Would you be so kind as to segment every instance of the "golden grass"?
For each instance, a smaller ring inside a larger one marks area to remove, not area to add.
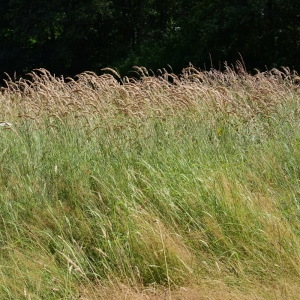
[[[291,72],[285,68],[283,72],[276,69],[251,75],[244,70],[242,64],[238,62],[236,68],[227,66],[224,72],[216,70],[201,71],[192,66],[183,69],[180,75],[169,73],[164,69],[159,76],[150,76],[145,67],[135,67],[140,79],[122,77],[115,70],[108,68],[103,69],[105,73],[99,76],[92,72],[84,72],[73,78],[56,77],[44,69],[37,69],[27,75],[30,79],[22,78],[14,82],[9,76],[0,96],[1,119],[6,122],[20,118],[27,118],[38,121],[42,117],[48,117],[52,119],[59,119],[65,116],[70,115],[75,117],[86,116],[90,119],[97,116],[105,119],[119,115],[124,115],[140,119],[152,117],[164,117],[178,111],[189,109],[198,110],[208,108],[226,115],[234,116],[245,121],[250,121],[256,115],[271,116],[287,99],[299,94],[300,90],[297,85],[297,74]]]
[[[82,299],[86,300],[107,299],[118,299],[147,300],[164,300],[168,299],[179,300],[207,300],[211,299],[216,300],[261,300],[265,299],[272,300],[284,299],[295,300],[299,299],[300,288],[298,282],[273,282],[269,287],[260,282],[252,282],[248,287],[241,290],[234,287],[230,287],[221,280],[206,279],[196,284],[186,285],[170,291],[161,287],[155,286],[150,286],[146,288],[135,286],[137,287],[132,287],[119,283],[112,283],[111,285],[105,286],[99,284],[96,289],[94,285],[93,287],[83,286],[81,290]]]

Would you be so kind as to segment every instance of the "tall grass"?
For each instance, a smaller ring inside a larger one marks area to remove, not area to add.
[[[179,77],[163,69],[161,76],[149,76],[147,69],[135,67],[140,79],[122,78],[114,70],[106,69],[107,73],[101,76],[88,72],[78,75],[76,79],[55,77],[43,69],[32,72],[30,80],[21,79],[16,82],[8,79],[0,97],[0,114],[3,125],[0,129],[0,204],[1,211],[0,236],[0,297],[4,299],[76,299],[85,292],[88,299],[112,296],[98,292],[100,286],[122,284],[143,289],[154,285],[165,286],[171,295],[173,290],[181,286],[198,283],[204,278],[217,279],[230,286],[246,285],[259,280],[269,287],[274,282],[298,282],[300,266],[300,200],[300,167],[299,89],[295,82],[298,77],[287,69],[249,75],[238,62],[236,69],[228,67],[224,73],[214,70],[202,72],[190,65]],[[271,292],[268,299],[278,297]]]

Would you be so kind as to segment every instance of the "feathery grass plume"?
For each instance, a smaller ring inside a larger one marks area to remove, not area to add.
[[[163,108],[166,112],[188,108],[196,110],[210,109],[214,110],[227,111],[235,118],[246,121],[258,114],[267,116],[273,113],[285,100],[294,84],[296,76],[286,68],[282,71],[275,69],[265,72],[260,72],[253,76],[247,73],[242,62],[237,62],[236,66],[231,67],[225,64],[225,72],[212,69],[208,71],[200,71],[192,65],[184,69],[179,76],[162,69],[159,76],[150,76],[148,70],[144,67],[132,67],[139,75],[141,79],[127,78],[122,78],[118,72],[110,68],[104,68],[103,71],[108,72],[98,77],[94,72],[84,72],[76,76],[76,80],[67,78],[53,76],[46,69],[37,69],[27,75],[32,79],[23,79],[14,82],[8,75],[4,92],[9,103],[14,98],[13,102],[26,114],[32,114],[36,118],[54,113],[67,116],[84,110],[90,114],[103,113],[117,115],[123,112],[136,115],[139,110],[143,117],[155,115],[157,108]],[[298,91],[293,88],[294,93]]]
[[[101,71],[107,71],[113,74],[114,75],[122,82],[122,79],[119,73],[115,70],[111,68],[102,68]]]

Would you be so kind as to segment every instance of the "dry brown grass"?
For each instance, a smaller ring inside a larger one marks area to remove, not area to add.
[[[159,76],[150,76],[148,71],[143,67],[134,67],[140,79],[126,77],[122,78],[114,69],[104,68],[104,74],[99,76],[92,72],[84,72],[78,75],[74,79],[54,76],[44,69],[37,69],[27,75],[28,79],[22,78],[14,82],[9,76],[0,96],[1,119],[6,121],[18,118],[28,118],[36,121],[42,117],[50,117],[59,119],[64,116],[75,116],[100,117],[105,120],[116,116],[123,115],[137,118],[164,117],[186,109],[193,110],[209,109],[227,115],[229,114],[245,121],[249,121],[256,115],[270,116],[275,111],[287,100],[295,95],[299,96],[299,89],[297,85],[297,74],[285,68],[281,71],[275,69],[265,72],[258,72],[254,76],[247,73],[239,61],[235,67],[226,66],[225,72],[221,72],[217,70],[201,71],[192,66],[185,68],[178,76],[164,69]]]
[[[100,299],[137,300],[213,300],[284,300],[295,300],[299,299],[300,287],[295,281],[287,282],[274,282],[270,285],[266,285],[259,282],[253,282],[248,284],[248,286],[241,289],[228,285],[222,280],[217,280],[207,279],[197,283],[186,286],[180,287],[171,291],[165,288],[154,286],[146,288],[131,287],[120,283],[115,283],[110,286],[105,286],[99,285],[97,288],[81,287],[81,299],[88,300]]]

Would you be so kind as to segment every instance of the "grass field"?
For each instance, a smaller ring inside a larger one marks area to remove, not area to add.
[[[225,71],[200,71],[190,65],[178,76],[164,70],[157,76],[151,76],[143,66],[134,68],[140,79],[122,78],[114,70],[106,69],[104,75],[98,76],[91,72],[80,73],[75,79],[52,76],[48,71],[41,69],[31,73],[30,79],[8,80],[0,95],[0,248],[0,299],[252,299],[299,299],[300,287],[300,90],[297,84],[300,78],[286,68],[249,75],[240,62],[234,67],[227,66]]]

